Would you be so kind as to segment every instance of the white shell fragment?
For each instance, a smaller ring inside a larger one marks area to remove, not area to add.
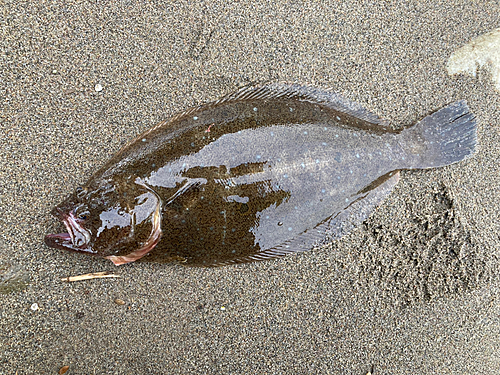
[[[483,67],[490,69],[496,89],[500,91],[500,28],[491,31],[474,39],[470,42],[453,53],[448,60],[446,67],[449,75],[460,73],[466,73],[475,77],[478,68]]]
[[[95,91],[98,92],[102,91],[103,90],[103,86],[100,84],[96,84],[95,87]]]

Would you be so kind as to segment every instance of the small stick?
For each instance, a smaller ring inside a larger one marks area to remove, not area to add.
[[[111,274],[107,271],[103,271],[105,272],[90,273],[76,276],[72,276],[60,279],[62,280],[60,281],[65,281],[70,282],[86,280],[101,278],[118,278],[122,276]]]

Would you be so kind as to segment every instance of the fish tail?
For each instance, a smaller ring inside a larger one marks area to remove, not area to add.
[[[424,146],[425,151],[419,154],[418,163],[414,168],[430,168],[444,166],[455,163],[472,156],[475,152],[477,139],[477,128],[475,117],[470,111],[465,101],[461,100],[453,103],[424,118],[414,126],[406,130],[412,141]]]

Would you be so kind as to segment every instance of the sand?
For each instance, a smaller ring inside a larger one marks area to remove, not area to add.
[[[500,172],[500,98],[487,69],[481,68],[475,78],[465,75],[447,76],[446,61],[455,50],[499,25],[500,6],[497,1],[409,1],[404,4],[357,0],[352,2],[233,2],[213,1],[182,2],[138,1],[102,2],[0,1],[0,278],[0,374],[56,374],[64,366],[69,366],[68,374],[444,374],[500,374]],[[387,201],[353,233],[326,247],[277,260],[215,269],[188,268],[177,265],[139,263],[116,267],[109,262],[45,247],[42,237],[61,228],[48,211],[88,177],[128,140],[174,113],[217,98],[247,84],[270,81],[295,82],[333,89],[370,109],[400,129],[453,101],[465,98],[478,119],[478,155],[462,163],[434,170],[407,171]],[[60,280],[64,277],[108,270],[122,277],[68,283]]]

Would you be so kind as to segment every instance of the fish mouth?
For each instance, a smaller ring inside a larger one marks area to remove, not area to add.
[[[89,245],[90,239],[90,233],[80,225],[78,221],[72,213],[67,214],[56,208],[53,212],[53,215],[60,219],[68,231],[65,233],[49,234],[45,236],[45,244],[50,247],[61,249],[94,254],[95,253]]]

